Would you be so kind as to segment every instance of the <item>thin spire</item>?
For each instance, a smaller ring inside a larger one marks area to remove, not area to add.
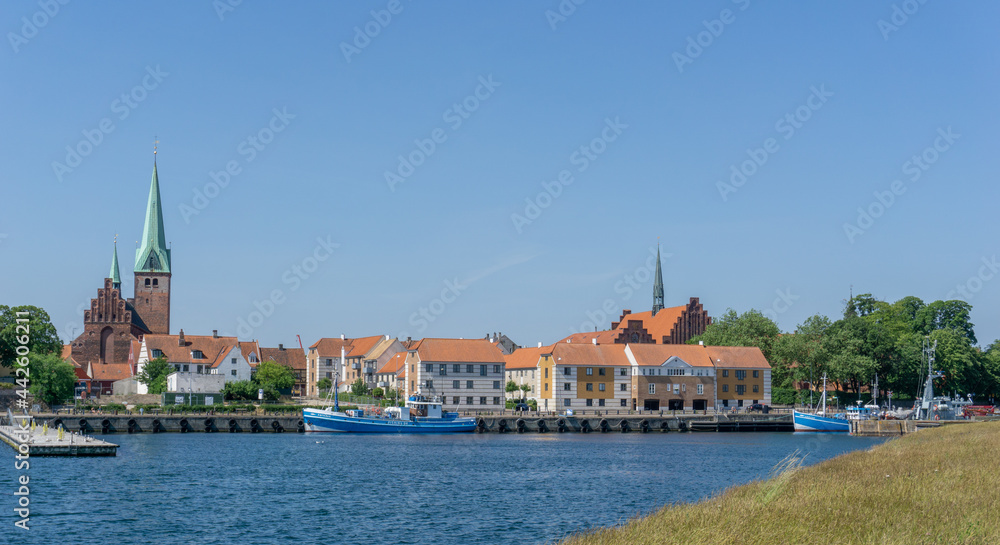
[[[143,233],[143,237],[140,242],[140,247],[136,250],[135,272],[170,272],[170,251],[167,247],[165,239],[163,219],[158,179],[157,167],[154,161],[154,165],[149,193]]]
[[[112,280],[113,288],[120,289],[121,285],[121,281],[117,251],[117,233],[114,238],[114,247],[112,263],[109,276]]]
[[[655,277],[653,292],[653,298],[652,315],[655,316],[658,312],[664,308],[664,291],[662,274],[660,256],[660,251],[659,238],[658,236],[657,247],[657,252]]]

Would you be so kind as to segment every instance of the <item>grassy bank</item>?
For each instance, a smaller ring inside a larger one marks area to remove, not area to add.
[[[647,517],[632,520],[621,526],[572,537],[563,542],[567,545],[706,544],[774,545],[779,544],[1000,544],[1000,422],[945,426],[921,431],[866,450],[853,452],[810,467],[790,470],[774,478],[737,487],[700,503],[669,506]]]

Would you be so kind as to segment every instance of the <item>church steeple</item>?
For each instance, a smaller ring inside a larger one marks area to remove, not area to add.
[[[658,242],[657,252],[655,278],[653,290],[653,297],[652,316],[655,316],[658,312],[664,308],[664,292],[662,275],[660,257],[659,243]]]
[[[117,250],[117,236],[116,234],[114,245],[113,257],[109,276],[112,280],[113,288],[121,290],[121,282]]]
[[[170,251],[166,245],[156,163],[154,159],[154,165],[149,193],[141,246],[137,249],[134,272],[162,272],[167,273],[171,272]]]

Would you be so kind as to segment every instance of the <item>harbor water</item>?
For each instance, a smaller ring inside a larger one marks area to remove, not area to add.
[[[798,449],[809,465],[849,451],[871,447],[886,439],[833,434],[735,433],[599,434],[349,435],[284,433],[280,434],[120,434],[106,437],[121,445],[115,458],[33,458],[28,472],[14,470],[12,450],[3,470],[5,512],[15,507],[15,479],[24,472],[30,476],[30,531],[7,527],[11,543],[138,544],[273,544],[397,543],[446,545],[546,543],[589,528],[617,524],[670,503],[696,501],[735,485],[766,477],[775,464]]]

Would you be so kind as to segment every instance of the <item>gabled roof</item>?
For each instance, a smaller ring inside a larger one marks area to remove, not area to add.
[[[153,334],[146,334],[144,338],[150,358],[153,358],[153,349],[161,350],[170,364],[179,363],[199,364],[213,366],[217,365],[233,348],[240,345],[236,337],[217,336],[184,335],[185,342],[183,346],[179,346],[179,335]],[[205,358],[193,358],[191,352],[195,350],[200,350]]]
[[[625,353],[626,344],[608,344],[604,345],[563,343],[557,343],[552,346],[551,354],[555,365],[608,366],[632,366]]]
[[[504,356],[506,363],[505,370],[518,369],[532,369],[537,367],[540,357],[544,354],[551,354],[554,346],[550,346],[523,348],[520,348],[508,355]]]
[[[421,361],[428,362],[459,362],[482,363],[504,363],[504,358],[501,351],[487,339],[460,339],[424,338],[409,350],[415,350],[419,356]]]
[[[305,355],[300,349],[294,348],[290,349],[284,348],[262,348],[260,350],[260,357],[261,361],[267,361],[272,360],[280,364],[296,370],[304,370],[306,367],[306,359]]]
[[[257,341],[240,341],[238,344],[242,357],[254,367],[261,359],[260,347]],[[255,355],[257,361],[252,361],[251,354]]]
[[[660,366],[673,357],[677,357],[693,367],[713,367],[712,361],[705,346],[699,345],[682,345],[640,344],[636,343],[628,345],[637,365],[644,366]]]
[[[713,362],[720,368],[743,368],[770,369],[771,367],[758,347],[705,346],[706,349]]]
[[[617,330],[605,330],[603,331],[574,333],[558,342],[562,342],[576,344],[592,344],[595,338],[598,344],[612,344],[621,332]]]
[[[371,351],[384,337],[380,335],[378,336],[364,337],[351,340],[350,348],[347,352],[345,357],[363,357]]]
[[[132,366],[126,363],[118,363],[116,364],[92,364],[91,368],[93,375],[92,379],[96,381],[115,381],[131,377],[132,375]]]
[[[669,336],[674,326],[687,308],[687,304],[674,307],[664,308],[658,312],[653,316],[652,311],[647,311],[635,313],[631,313],[624,316],[618,324],[616,329],[619,331],[626,329],[629,320],[641,320],[643,324],[643,328],[651,335],[656,343],[661,343],[664,336]]]
[[[393,373],[398,375],[401,369],[405,372],[405,363],[407,352],[398,352],[392,356],[390,358],[377,372],[377,374],[384,374]]]
[[[350,350],[351,339],[342,339],[338,337],[336,338],[321,338],[309,347],[310,351],[315,349],[319,357],[340,357],[341,347],[345,348],[345,351]]]

